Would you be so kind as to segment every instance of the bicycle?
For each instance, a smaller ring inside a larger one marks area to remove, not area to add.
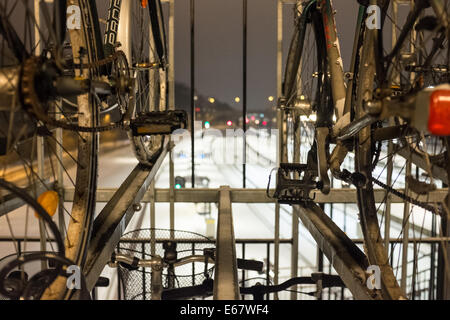
[[[449,42],[450,31],[448,23],[449,1],[434,0],[413,2],[404,25],[399,26],[388,10],[394,5],[390,0],[372,1],[358,0],[359,8],[352,55],[349,72],[344,72],[332,3],[328,0],[298,1],[295,11],[296,18],[295,29],[287,59],[281,98],[278,103],[281,121],[282,156],[274,195],[269,195],[280,203],[307,207],[314,203],[311,193],[316,190],[328,195],[331,190],[330,170],[333,180],[356,187],[360,222],[364,238],[364,249],[369,263],[381,267],[382,289],[374,291],[375,297],[386,299],[404,299],[406,294],[399,285],[389,261],[393,253],[388,254],[380,229],[378,215],[381,207],[386,208],[390,193],[398,196],[406,202],[442,218],[449,217],[449,194],[442,203],[428,203],[426,196],[436,189],[436,180],[448,185],[450,132],[444,128],[448,127],[448,99],[450,95]],[[399,155],[416,166],[416,176],[412,177],[410,164],[406,165],[407,188],[419,195],[425,195],[425,202],[393,188],[397,179],[392,179],[392,163],[395,155]],[[379,17],[373,15],[379,23],[378,27],[369,27],[368,20],[374,7],[379,9]],[[379,186],[386,192],[381,204],[375,203],[374,186]],[[386,39],[386,33],[390,26],[394,31],[391,48]],[[354,163],[344,169],[344,161],[354,153]],[[300,153],[300,143],[308,144],[306,155]],[[405,204],[407,220],[412,213]],[[430,122],[422,118],[430,113]],[[388,166],[387,179],[382,175]],[[420,176],[419,172],[425,173],[425,180]],[[435,116],[438,111],[442,115],[439,119]],[[446,243],[442,243],[445,257]],[[403,235],[404,223],[399,238]]]
[[[191,255],[180,258],[177,258],[176,246],[176,242],[166,241],[164,243],[165,252],[163,257],[155,255],[149,259],[140,259],[132,255],[116,253],[111,257],[110,267],[118,267],[119,265],[129,270],[136,270],[139,268],[151,268],[151,283],[150,292],[152,300],[171,300],[185,297],[185,292],[192,292],[193,296],[206,297],[213,294],[213,287],[221,284],[215,283],[211,278],[212,270],[209,270],[208,266],[215,263],[215,248],[205,248],[202,255]],[[175,282],[177,278],[175,270],[178,267],[195,262],[204,264],[203,273],[205,278],[201,286],[181,288],[175,288]],[[237,259],[237,265],[238,269],[250,270],[261,272],[263,268],[263,263],[258,261],[252,260]],[[167,270],[167,285],[163,286],[163,271],[165,267]],[[144,300],[147,297],[143,296]]]
[[[315,273],[308,277],[298,277],[290,279],[277,285],[263,285],[259,282],[252,286],[248,287],[240,287],[240,295],[251,295],[255,301],[259,301],[264,300],[264,295],[268,295],[272,293],[279,293],[285,291],[290,291],[290,288],[299,285],[316,285],[317,289],[318,290],[310,292],[298,291],[295,292],[321,299],[323,289],[336,287],[345,288],[345,285],[342,281],[339,276],[320,273]],[[205,298],[213,295],[213,281],[210,279],[206,279],[201,285],[179,288],[169,289],[163,292],[162,299],[171,300],[185,300],[200,297]]]
[[[98,168],[99,134],[117,129],[126,130],[137,158],[143,166],[151,166],[168,142],[166,137],[174,130],[186,126],[186,114],[167,106],[167,56],[163,15],[160,1],[111,1],[106,13],[92,0],[55,1],[53,5],[40,1],[39,6],[33,7],[34,1],[18,0],[0,3],[0,40],[2,53],[0,59],[1,130],[2,167],[4,178],[0,179],[1,189],[11,193],[0,195],[1,216],[6,216],[12,241],[18,233],[11,212],[25,204],[25,240],[28,233],[30,209],[38,212],[41,220],[33,221],[40,224],[41,254],[30,256],[27,261],[42,260],[42,267],[52,276],[44,282],[45,292],[36,292],[26,298],[69,299],[74,292],[66,288],[65,275],[60,273],[70,264],[83,267],[90,238],[95,210]],[[72,207],[68,209],[64,202],[62,181],[66,176],[76,191]],[[57,243],[57,248],[50,258],[46,257],[46,240],[49,236],[47,228],[51,230]],[[9,292],[4,285],[7,269],[1,271],[0,292],[7,297],[16,298],[24,292]],[[49,215],[54,215],[58,201],[58,228],[43,214],[41,204]],[[57,268],[50,270],[44,261],[57,262]],[[42,151],[45,145],[53,157],[44,158]],[[61,144],[63,135],[69,138],[71,146]],[[21,258],[21,249],[15,244],[18,262]],[[55,172],[54,158],[63,170]],[[19,203],[10,204],[14,198],[22,199]],[[106,115],[114,121],[105,124]],[[51,170],[43,168],[46,163],[50,164]],[[33,163],[36,151],[39,161]],[[10,187],[10,182],[23,188]]]

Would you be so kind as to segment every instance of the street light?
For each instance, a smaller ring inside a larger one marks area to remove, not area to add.
[[[274,101],[274,97],[273,96],[269,96],[268,99],[268,101],[273,102]]]
[[[212,104],[215,102],[215,99],[211,97],[207,100]]]
[[[235,99],[234,99],[236,103],[239,103],[241,101],[240,98],[241,97],[235,97]]]

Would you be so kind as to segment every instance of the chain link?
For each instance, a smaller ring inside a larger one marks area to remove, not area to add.
[[[443,213],[442,212],[441,208],[437,208],[427,203],[419,201],[389,186],[375,178],[371,177],[370,179],[371,181],[387,191],[404,200],[412,204],[422,208],[433,213],[437,215],[441,215]]]

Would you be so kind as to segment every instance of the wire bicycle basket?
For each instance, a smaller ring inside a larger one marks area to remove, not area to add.
[[[119,243],[117,249],[117,253],[132,255],[140,259],[151,259],[157,255],[164,257],[165,250],[163,246],[168,240],[176,244],[176,250],[178,259],[193,255],[203,255],[203,249],[215,248],[215,242],[205,236],[195,233],[186,231],[163,229],[153,229],[138,229],[124,234]],[[152,272],[151,268],[143,268],[141,267],[131,270],[119,264],[118,269],[120,285],[124,300],[152,300],[151,283]],[[197,262],[193,262],[174,268],[175,277],[170,277],[166,267],[162,274],[162,283],[164,289],[171,288],[180,288],[202,284],[204,280],[212,277],[214,266],[209,264],[206,269],[204,263]]]

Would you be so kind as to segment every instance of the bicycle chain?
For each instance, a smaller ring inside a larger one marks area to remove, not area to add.
[[[39,99],[34,89],[35,87],[34,76],[37,71],[38,59],[36,56],[26,61],[23,67],[23,74],[21,82],[22,91],[24,95],[23,102],[26,109],[31,113],[40,121],[46,124],[50,125],[70,131],[93,133],[105,132],[124,127],[124,123],[122,121],[106,126],[86,127],[68,123],[51,118],[43,111],[40,105]],[[127,59],[122,51],[118,51],[108,57],[92,63],[81,65],[82,68],[87,69],[96,68],[116,61],[120,57]]]
[[[384,183],[373,177],[369,177],[371,181],[387,191],[408,202],[419,207],[420,207],[437,215],[441,215],[442,213],[442,209],[440,208],[438,209],[431,205],[427,203],[419,201],[389,186]]]

